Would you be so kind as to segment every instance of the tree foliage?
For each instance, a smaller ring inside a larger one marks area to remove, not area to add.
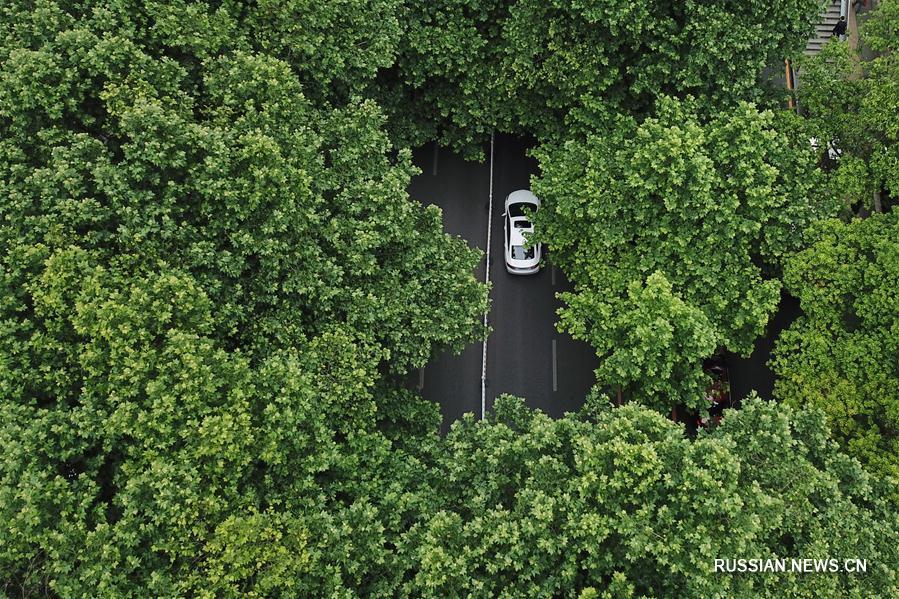
[[[828,415],[832,431],[847,453],[858,458],[874,472],[893,481],[893,495],[899,496],[899,307],[899,216],[894,212],[848,223],[831,220],[815,226],[811,246],[789,259],[785,272],[785,282],[790,292],[800,299],[803,314],[777,341],[774,367],[778,375],[775,390],[777,396],[789,405],[816,405]]]
[[[566,116],[572,111],[598,112],[600,116],[616,111],[645,115],[661,95],[702,97],[709,109],[761,97],[758,83],[761,71],[802,47],[820,6],[815,0],[784,0],[764,5],[742,2],[705,3],[699,2],[672,3],[649,0],[626,3],[604,1],[538,0],[445,0],[410,4],[408,33],[402,38],[395,67],[384,71],[379,87],[393,113],[420,123],[416,131],[421,138],[439,136],[443,143],[475,148],[493,127],[512,132],[524,131],[544,139],[564,133]]]
[[[352,97],[338,107],[304,97],[320,95],[314,70],[302,72],[278,57],[261,52],[234,20],[234,4],[101,2],[77,4],[45,2],[4,5],[0,46],[0,483],[0,561],[4,594],[119,597],[131,595],[164,596],[389,594],[403,570],[387,540],[410,526],[424,468],[395,441],[399,427],[434,432],[435,408],[395,388],[395,375],[426,362],[434,350],[460,347],[479,335],[487,290],[471,276],[480,255],[443,232],[440,212],[409,199],[406,189],[414,172],[409,151],[394,147],[384,131],[384,116],[372,101]]]
[[[48,358],[37,373],[5,368],[2,372],[0,506],[2,517],[0,566],[8,593],[116,597],[132,594],[155,596],[206,595],[306,596],[338,593],[383,594],[401,572],[384,540],[404,530],[420,510],[415,489],[424,478],[421,464],[375,430],[376,402],[370,387],[377,355],[362,351],[351,335],[335,330],[303,346],[273,353],[255,364],[243,352],[222,350],[209,333],[214,330],[214,305],[196,282],[177,268],[160,262],[154,269],[128,273],[92,264],[87,251],[71,247],[48,258],[43,280],[33,282],[34,322],[41,324],[27,348]],[[47,391],[24,393],[20,386],[41,378]],[[18,349],[5,336],[3,350],[7,365]]]
[[[625,397],[637,399],[666,413],[682,403],[692,410],[706,408],[705,391],[710,379],[696,365],[715,351],[715,332],[704,312],[697,307],[688,305],[673,293],[672,287],[662,273],[658,271],[648,276],[644,285],[635,280],[628,286],[626,298],[621,302],[603,301],[599,294],[582,294],[570,296],[570,309],[563,313],[560,325],[591,344],[597,351],[600,365],[596,372],[596,379],[622,392]],[[578,313],[590,315],[593,326],[588,329],[573,316]]]
[[[594,401],[582,417],[553,421],[506,398],[490,422],[463,421],[441,440],[438,408],[396,382],[440,349],[458,349],[480,335],[487,290],[471,277],[480,255],[442,232],[441,214],[408,198],[412,154],[384,131],[419,140],[424,133],[468,147],[491,128],[528,130],[554,142],[540,150],[546,219],[537,224],[579,286],[563,316],[566,328],[606,349],[601,373],[659,410],[694,394],[705,383],[697,364],[718,344],[744,351],[764,325],[779,289],[771,274],[798,244],[807,221],[828,210],[809,201],[816,184],[803,153],[774,131],[775,117],[742,104],[705,124],[687,94],[728,105],[752,95],[759,69],[798,41],[813,9],[811,0],[703,5],[501,2],[402,3],[398,0],[285,1],[11,0],[0,9],[0,591],[13,596],[295,597],[414,596],[786,596],[896,594],[897,517],[883,508],[878,482],[834,448],[819,414],[754,402],[694,443],[680,427],[637,405],[607,412]],[[747,578],[710,573],[715,556],[820,554],[870,559],[868,577]],[[583,141],[555,138],[568,118]],[[617,110],[656,116],[605,118]]]
[[[458,347],[472,336],[473,324],[485,305],[485,291],[469,275],[479,257],[461,242],[443,235],[439,211],[410,201],[405,192],[413,172],[408,151],[394,153],[377,106],[361,100],[335,110],[315,108],[303,98],[303,89],[285,62],[263,55],[238,52],[205,60],[196,80],[178,61],[149,55],[130,40],[100,35],[86,25],[47,33],[48,41],[38,49],[13,48],[0,76],[4,115],[3,165],[6,226],[1,234],[8,247],[45,244],[44,252],[72,244],[103,251],[106,256],[134,255],[136,260],[162,259],[182,266],[195,276],[217,307],[216,333],[233,347],[251,343],[255,352],[287,347],[338,322],[347,324],[366,342],[378,344],[396,371],[424,364],[434,347]],[[9,268],[21,282],[34,276],[28,269]],[[444,293],[457,300],[445,303]]]
[[[899,3],[895,0],[880,1],[860,28],[860,45],[857,51],[847,42],[831,41],[816,55],[800,62],[801,83],[797,92],[800,105],[811,132],[821,142],[822,152],[828,141],[840,155],[838,162],[830,177],[832,193],[839,196],[851,207],[874,208],[874,195],[885,191],[894,196],[899,194],[899,54]]]
[[[611,380],[653,390],[644,400],[651,403],[664,401],[659,393],[683,392],[698,385],[702,358],[719,346],[748,355],[779,301],[780,283],[776,277],[783,254],[800,247],[802,230],[814,219],[832,212],[831,204],[815,196],[818,181],[810,149],[787,132],[778,131],[779,117],[746,104],[703,123],[689,103],[666,98],[657,115],[639,122],[624,116],[583,138],[540,147],[536,152],[542,172],[532,185],[544,203],[535,220],[539,238],[551,248],[553,259],[575,283],[575,292],[561,294],[567,304],[561,311],[561,325],[576,337],[594,342],[603,361],[600,371]],[[668,306],[637,315],[632,285],[641,285],[656,271],[670,284]],[[657,321],[672,337],[661,340],[638,324],[641,318]],[[623,341],[616,330],[623,326],[633,329]]]
[[[5,15],[0,30],[10,47],[17,42],[23,48],[35,49],[47,40],[47,36],[78,24],[90,31],[114,35],[118,40],[129,40],[152,55],[173,59],[196,76],[205,60],[236,51],[261,53],[287,62],[303,86],[304,94],[316,103],[344,104],[354,95],[364,92],[373,81],[378,71],[393,64],[406,17],[406,8],[401,0],[334,0],[316,3],[297,0],[245,2],[241,0],[174,0],[163,2],[148,0],[87,0],[79,3],[46,1],[38,2],[12,0],[5,3]]]
[[[445,474],[438,482],[442,506],[413,531],[416,594],[429,597],[466,596],[546,597],[554,596],[615,597],[734,597],[889,596],[897,592],[897,518],[873,497],[876,483],[854,460],[841,455],[830,441],[823,416],[752,399],[718,428],[694,441],[684,437],[682,428],[650,410],[631,404],[601,413],[595,422],[567,418],[555,421],[525,408],[521,401],[508,398],[499,402],[490,424],[463,420],[455,425],[442,446],[438,465]],[[716,556],[794,556],[869,556],[868,575],[748,575],[713,573]]]
[[[263,0],[248,9],[243,2],[233,2],[232,13],[246,12],[246,17],[241,23],[242,32],[254,49],[276,56],[289,63],[304,84],[306,95],[314,100],[342,104],[355,95],[367,93],[379,70],[393,65],[405,28],[408,8],[403,0],[330,0],[326,2],[310,2],[306,0]]]

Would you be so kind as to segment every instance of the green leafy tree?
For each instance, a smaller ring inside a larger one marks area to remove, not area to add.
[[[684,403],[691,409],[707,408],[704,391],[710,381],[701,368],[702,360],[715,351],[715,332],[702,310],[688,305],[673,293],[671,285],[659,271],[647,277],[645,286],[635,281],[628,287],[626,299],[621,304],[602,301],[597,294],[572,295],[570,307],[563,315],[559,326],[570,331],[575,337],[589,342],[597,350],[600,366],[596,373],[597,380],[623,392],[624,397],[637,400],[664,412]],[[569,321],[574,314],[592,314],[590,329],[580,320]]]
[[[375,79],[378,70],[392,65],[404,27],[406,8],[401,0],[335,0],[315,3],[296,0],[247,2],[240,0],[173,0],[162,2],[151,0],[87,0],[79,3],[47,1],[37,3],[11,0],[5,4],[5,16],[0,26],[4,38],[21,41],[24,48],[33,48],[46,41],[46,27],[70,26],[78,22],[93,32],[104,32],[135,43],[152,55],[169,57],[197,76],[205,60],[236,51],[261,53],[287,62],[301,83],[306,96],[317,104],[330,103],[342,106],[355,95],[365,92]]]
[[[214,305],[193,278],[164,262],[151,270],[97,265],[88,251],[72,247],[55,252],[45,260],[46,272],[27,289],[34,303],[33,335],[27,344],[3,337],[4,368],[0,372],[0,446],[4,457],[0,467],[0,564],[6,593],[103,596],[258,595],[391,594],[404,567],[399,554],[388,547],[426,506],[428,495],[418,491],[426,477],[422,465],[375,430],[376,399],[370,391],[378,356],[354,342],[354,334],[336,329],[299,347],[277,352],[254,364],[242,351],[226,351],[209,335],[214,329]],[[10,369],[17,353],[41,354],[44,363],[33,371]],[[25,391],[43,382],[43,394]]]
[[[263,1],[249,11],[243,27],[254,48],[286,60],[302,78],[309,95],[314,98],[345,102],[351,95],[363,92],[369,83],[375,79],[378,70],[393,65],[403,29],[407,8],[401,0],[344,0],[316,3],[300,0],[285,1]]]
[[[41,2],[5,4],[0,22],[0,493],[0,593],[29,596],[278,596],[393,595],[405,570],[398,537],[429,506],[428,469],[396,439],[407,428],[424,447],[435,434],[436,409],[393,387],[395,375],[426,361],[435,349],[460,347],[480,333],[487,290],[471,276],[480,255],[443,233],[440,210],[422,207],[405,192],[414,171],[408,150],[395,148],[384,132],[384,116],[371,100],[351,99],[338,107],[308,101],[303,93],[315,76],[248,45],[224,4],[214,11],[203,4]]]
[[[883,191],[893,196],[899,193],[899,51],[899,1],[884,0],[879,2],[860,28],[860,44],[857,50],[847,42],[832,41],[824,46],[821,53],[800,62],[801,84],[797,91],[799,103],[812,135],[819,140],[822,151],[830,144],[840,157],[830,175],[830,185],[833,194],[841,197],[849,207],[879,211],[883,209]]]
[[[767,37],[737,27],[760,17],[759,8],[685,6],[697,17],[689,24],[677,7],[636,5],[584,11],[564,3],[549,12],[538,2],[406,6],[391,0],[322,3],[96,0],[74,3],[11,0],[0,15],[0,593],[25,596],[296,597],[507,595],[659,596],[896,594],[896,517],[881,506],[877,482],[834,448],[819,416],[754,402],[696,443],[659,415],[634,406],[607,413],[593,397],[588,418],[554,421],[503,400],[492,423],[463,422],[443,441],[436,434],[439,411],[394,380],[441,348],[459,348],[480,334],[487,290],[470,276],[480,255],[442,232],[441,214],[408,198],[411,154],[386,136],[384,113],[369,95],[409,112],[409,137],[432,130],[463,145],[495,126],[554,135],[574,104],[583,104],[579,127],[622,106],[647,111],[663,93],[681,95],[719,84],[709,96],[729,102],[749,92],[752,69],[723,76],[714,65],[748,64],[799,35],[790,26]],[[617,316],[602,325],[619,340],[605,366],[658,407],[700,387],[695,361],[716,343],[745,347],[768,313],[776,288],[751,261],[758,257],[774,270],[813,214],[805,161],[773,133],[773,117],[744,106],[704,127],[692,109],[662,98],[658,117],[641,123],[623,118],[575,154],[575,143],[544,150],[548,204],[559,218],[558,247],[578,278],[578,300]],[[710,559],[723,555],[810,555],[817,552],[867,557],[874,565],[869,577],[744,579],[711,574]],[[590,179],[635,211],[595,247],[578,247],[571,224],[620,216],[594,187],[564,187],[584,180],[559,178],[584,157]],[[609,52],[585,71],[598,22],[627,35],[598,36],[609,44],[656,45]],[[799,23],[807,0],[765,7],[765,18]],[[621,272],[593,270],[583,258],[596,252],[621,261]],[[727,37],[706,65],[684,52]],[[639,139],[612,156],[595,150],[633,132]],[[571,308],[568,325],[594,335],[590,317]],[[638,379],[629,360],[639,358],[655,378]],[[687,234],[700,221],[719,242]],[[661,350],[645,351],[652,334],[666,341]],[[706,273],[703,285],[689,286],[692,269]],[[720,271],[690,264],[708,258]]]
[[[561,144],[544,145],[536,151],[542,171],[532,186],[544,202],[535,219],[538,237],[551,248],[554,260],[576,284],[574,292],[561,294],[567,305],[560,311],[562,328],[595,344],[603,361],[599,372],[623,384],[621,362],[632,350],[643,356],[643,376],[639,384],[639,360],[626,367],[628,379],[656,394],[645,401],[666,403],[701,381],[701,359],[720,347],[748,355],[780,299],[780,283],[776,276],[783,254],[800,246],[803,229],[816,218],[833,212],[833,206],[816,198],[818,179],[811,150],[803,141],[778,130],[779,117],[746,104],[703,123],[689,103],[668,99],[661,103],[658,114],[639,123],[625,116],[608,123],[607,128]],[[645,317],[632,314],[638,301],[630,290],[657,271],[672,287],[667,307],[649,306]],[[642,317],[649,321],[661,317],[675,337],[660,342],[638,324]],[[672,375],[687,387],[670,387]],[[631,330],[622,338],[620,329]]]
[[[4,98],[3,170],[6,225],[0,236],[8,246],[75,243],[110,254],[131,253],[181,264],[198,279],[218,308],[217,333],[234,347],[251,343],[260,352],[291,346],[337,322],[347,322],[365,342],[380,345],[384,358],[396,372],[423,365],[435,348],[458,348],[479,333],[477,320],[486,303],[486,290],[470,275],[480,256],[443,232],[439,209],[422,207],[405,192],[414,170],[408,150],[393,153],[379,109],[369,101],[357,101],[339,110],[317,109],[304,100],[298,81],[286,63],[263,55],[237,53],[205,61],[196,81],[177,61],[150,56],[127,39],[103,38],[84,24],[56,33],[40,50],[13,49],[0,74],[0,97]],[[10,270],[24,282],[34,274],[16,266]]]
[[[785,282],[791,293],[800,299],[803,314],[777,341],[773,364],[777,374],[775,395],[789,405],[816,405],[828,415],[832,431],[847,453],[856,457],[878,475],[892,479],[892,494],[899,499],[899,312],[899,215],[892,213],[846,223],[830,220],[817,224],[810,246],[790,259],[785,270]]]
[[[406,31],[401,39],[394,66],[382,71],[374,88],[380,103],[391,116],[391,127],[395,136],[408,141],[409,145],[418,145],[432,139],[438,139],[444,144],[450,144],[472,156],[481,151],[481,145],[495,125],[511,130],[513,126],[514,103],[510,99],[508,86],[498,67],[502,57],[501,31],[508,14],[511,3],[505,0],[481,0],[473,1],[448,0],[437,2],[408,2]]]
[[[786,0],[760,5],[742,2],[704,3],[633,2],[542,0],[443,0],[410,4],[408,30],[401,42],[395,67],[385,70],[379,81],[383,102],[405,127],[407,136],[421,140],[439,136],[442,142],[477,151],[490,129],[529,133],[543,140],[565,134],[565,120],[571,111],[588,113],[599,119],[616,110],[642,116],[651,110],[661,95],[702,97],[709,112],[734,104],[738,100],[756,100],[761,97],[760,72],[803,46],[820,6],[815,0]]]
[[[720,427],[693,440],[684,437],[682,428],[651,410],[632,404],[600,413],[594,422],[568,417],[558,421],[528,410],[521,400],[506,398],[496,403],[496,415],[484,424],[468,419],[456,423],[442,445],[438,466],[445,475],[438,482],[441,507],[409,533],[415,538],[413,594],[428,597],[462,596],[745,597],[890,596],[899,591],[896,573],[899,520],[876,496],[877,482],[855,461],[838,452],[820,413],[799,411],[754,399],[726,418]],[[714,560],[726,557],[867,556],[868,574],[730,574],[713,572]]]

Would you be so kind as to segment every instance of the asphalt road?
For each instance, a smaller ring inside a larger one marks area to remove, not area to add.
[[[595,355],[589,346],[555,330],[556,311],[561,304],[554,294],[571,288],[561,271],[552,267],[550,252],[547,266],[537,275],[517,276],[505,272],[503,260],[502,206],[505,196],[516,189],[529,189],[529,177],[537,171],[536,162],[526,156],[527,142],[499,134],[494,142],[493,206],[490,277],[492,282],[491,307],[488,317],[492,330],[488,340],[487,365],[486,410],[490,411],[496,396],[506,393],[524,397],[528,404],[555,417],[578,408],[594,381]],[[423,172],[411,182],[410,195],[425,204],[435,204],[443,210],[445,231],[464,238],[473,247],[486,248],[488,214],[486,207],[489,189],[489,161],[471,164],[445,149],[428,145],[414,152],[414,162]],[[443,354],[435,357],[412,384],[420,386],[423,397],[440,403],[444,419],[443,430],[467,411],[480,416],[481,398],[482,344],[469,345],[460,355]],[[485,276],[483,261],[474,275],[483,282]]]
[[[769,321],[765,335],[758,338],[752,353],[747,359],[729,352],[724,356],[730,372],[732,398],[741,400],[754,390],[763,399],[772,400],[775,377],[773,372],[766,363],[771,359],[775,340],[785,328],[789,327],[801,313],[798,300],[784,293],[777,310]]]

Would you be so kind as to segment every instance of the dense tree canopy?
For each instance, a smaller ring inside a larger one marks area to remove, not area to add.
[[[409,152],[391,145],[380,109],[370,100],[352,99],[337,107],[305,99],[317,92],[314,69],[302,74],[281,58],[257,51],[244,31],[236,34],[226,5],[99,2],[71,5],[43,2],[5,5],[0,46],[0,438],[0,567],[4,593],[29,596],[236,595],[263,571],[256,590],[263,595],[385,594],[400,572],[385,541],[389,529],[403,530],[421,472],[392,440],[399,428],[434,427],[434,411],[395,387],[390,376],[424,364],[435,349],[460,347],[478,335],[487,292],[471,275],[479,257],[464,241],[443,235],[440,211],[411,200],[406,192],[413,172]]]
[[[880,475],[893,478],[893,493],[899,498],[899,310],[899,215],[895,211],[887,215],[876,215],[846,224],[838,221],[825,221],[816,226],[810,246],[789,260],[785,272],[785,282],[791,293],[800,299],[803,314],[791,328],[783,332],[777,343],[775,366],[778,376],[775,390],[778,397],[792,405],[817,405],[829,416],[832,430],[848,453],[855,456]]]
[[[752,400],[714,431],[693,441],[684,437],[682,428],[656,413],[632,404],[600,413],[595,422],[569,418],[555,421],[526,409],[519,400],[500,401],[490,424],[461,421],[448,435],[436,463],[446,475],[437,482],[442,507],[414,529],[417,594],[432,597],[463,596],[551,597],[556,596],[613,597],[793,597],[892,596],[897,592],[897,517],[874,499],[876,482],[856,462],[838,453],[829,438],[822,416]],[[713,558],[732,555],[773,556],[806,555],[864,555],[877,565],[866,576],[812,575],[749,575],[713,573]]]
[[[242,351],[225,351],[209,334],[215,329],[214,305],[196,282],[176,267],[162,263],[127,274],[92,264],[88,251],[72,247],[46,260],[47,270],[31,286],[36,330],[27,349],[46,358],[34,373],[4,367],[0,381],[0,453],[0,563],[5,593],[21,596],[178,596],[234,596],[249,586],[263,596],[320,596],[352,590],[367,595],[393,583],[399,571],[385,540],[407,528],[422,467],[374,430],[377,407],[371,388],[377,354],[366,353],[348,334],[335,330],[294,349],[275,352],[254,364]],[[17,352],[4,334],[3,358],[7,365]],[[43,388],[24,391],[21,385],[35,382]]]
[[[402,375],[444,349],[459,349],[480,335],[488,290],[471,276],[480,254],[443,232],[440,211],[407,197],[414,168],[406,142],[434,138],[471,150],[494,127],[541,137],[538,231],[577,286],[562,315],[562,325],[603,353],[599,376],[656,409],[701,402],[701,360],[719,346],[746,352],[776,304],[783,257],[801,249],[808,222],[835,212],[834,203],[821,196],[807,141],[789,133],[793,124],[738,100],[759,98],[759,70],[800,43],[818,3],[807,0],[701,3],[450,0],[434,3],[393,0],[286,1],[10,0],[0,12],[0,594],[15,596],[175,597],[535,596],[646,597],[897,595],[897,516],[882,504],[883,482],[836,449],[820,412],[752,401],[714,430],[690,439],[680,426],[639,405],[610,410],[595,393],[583,413],[554,421],[507,397],[485,423],[467,417],[440,438],[438,409],[398,383]],[[788,281],[811,306],[817,300],[799,261],[865,250],[881,254],[870,265],[833,269],[844,295],[874,293],[853,308],[866,327],[889,322],[894,247],[872,241],[892,232],[892,221],[873,219],[836,250],[823,226],[812,249],[787,263]],[[730,576],[711,572],[714,557],[862,557],[871,563],[868,576]],[[844,383],[842,366],[821,359],[806,370],[829,372],[853,405],[875,406],[863,394],[889,388],[882,373]],[[870,457],[889,437],[861,442],[837,423],[837,436],[879,473],[894,466]],[[879,425],[896,423],[890,412],[859,413]],[[826,305],[798,327],[833,317]],[[803,354],[785,338],[784,361]]]
[[[113,35],[119,41],[128,40],[153,56],[166,56],[195,74],[204,60],[235,51],[258,52],[283,60],[289,64],[302,84],[305,95],[316,102],[343,102],[367,89],[379,70],[393,65],[408,11],[402,0],[332,0],[328,2],[289,0],[246,2],[242,0],[172,0],[165,2],[142,0],[88,0],[77,2],[11,0],[5,3],[0,32],[8,47],[36,49],[59,31],[77,27],[99,34]]]
[[[575,283],[575,292],[561,294],[567,305],[561,312],[561,326],[576,337],[592,342],[599,351],[605,381],[633,388],[637,396],[649,403],[675,405],[669,394],[695,388],[700,380],[701,359],[719,346],[747,355],[780,299],[780,281],[774,278],[783,255],[800,247],[802,230],[815,218],[833,213],[832,203],[816,195],[818,180],[808,144],[781,129],[792,123],[746,104],[703,123],[689,103],[666,98],[657,115],[638,122],[625,116],[588,135],[537,149],[542,174],[532,185],[544,203],[535,220],[539,238],[550,246],[553,259]],[[630,287],[641,284],[658,271],[671,286],[664,290],[668,306],[633,315],[635,299]],[[619,335],[608,328],[631,328],[623,347]],[[624,368],[620,364],[623,348],[628,347]],[[643,397],[639,389],[653,390]]]
[[[708,110],[762,97],[758,82],[762,70],[802,47],[820,6],[815,0],[783,0],[761,4],[746,2],[662,2],[651,0],[632,2],[553,0],[442,0],[410,3],[410,25],[400,44],[396,67],[384,71],[381,87],[396,114],[417,116],[420,139],[439,134],[442,141],[465,147],[480,140],[494,127],[513,132],[525,131],[544,139],[564,132],[563,122],[572,109],[597,113],[601,117],[615,110],[644,115],[661,95],[702,97]]]
[[[811,132],[820,142],[822,150],[829,144],[840,157],[830,176],[832,193],[844,199],[849,207],[864,207],[868,210],[881,209],[883,191],[895,197],[899,194],[899,3],[895,0],[880,0],[860,28],[860,45],[857,51],[847,42],[832,41],[825,45],[821,53],[800,63],[801,84],[798,89],[798,100]]]
[[[807,248],[788,261],[784,280],[791,293],[800,298],[804,316],[779,339],[774,364],[777,373],[776,394],[787,403],[819,405],[830,417],[832,430],[847,452],[857,457],[874,472],[893,479],[893,496],[899,498],[899,467],[897,435],[899,428],[899,385],[897,333],[897,237],[896,215],[844,223],[828,221],[818,224]],[[810,135],[819,141],[820,150],[829,149],[830,159],[825,159],[828,193],[843,203],[849,213],[865,214],[890,209],[899,190],[899,12],[899,1],[884,0],[862,19],[858,44],[831,40],[819,55],[800,61],[799,105]]]
[[[8,254],[10,287],[19,290],[57,249],[73,245],[98,251],[103,259],[150,261],[160,258],[189,270],[216,305],[215,332],[233,348],[252,343],[252,352],[291,346],[337,322],[346,323],[363,341],[377,343],[396,370],[423,365],[434,346],[457,346],[469,337],[486,295],[469,274],[478,258],[461,241],[445,237],[437,208],[422,209],[405,195],[413,170],[407,150],[392,158],[380,111],[371,102],[355,102],[336,111],[311,107],[287,65],[277,59],[242,52],[205,61],[196,81],[178,61],[149,55],[134,43],[77,27],[47,34],[48,41],[38,49],[13,48],[0,76],[4,123],[3,158],[4,225],[0,235]],[[22,262],[19,252],[29,251],[28,261]],[[458,300],[445,303],[443,294]]]
[[[708,318],[700,308],[687,304],[674,293],[671,285],[660,271],[648,276],[644,286],[638,279],[628,286],[626,298],[622,301],[604,301],[600,294],[582,294],[569,296],[570,309],[562,314],[561,326],[569,328],[576,336],[587,340],[595,347],[600,358],[600,365],[596,372],[596,379],[629,397],[635,397],[665,413],[684,402],[688,408],[699,409],[706,407],[705,392],[710,379],[697,366],[705,358],[713,354],[716,348],[716,334]],[[585,321],[577,319],[576,314],[588,314],[592,325],[588,330]]]

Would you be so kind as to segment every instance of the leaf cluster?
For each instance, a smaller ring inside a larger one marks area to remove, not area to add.
[[[819,54],[798,63],[802,85],[797,89],[798,100],[811,135],[818,139],[822,154],[829,145],[840,157],[832,166],[828,184],[832,194],[841,198],[849,210],[874,209],[873,194],[899,195],[899,56],[899,1],[884,0],[866,17],[859,34],[859,49],[854,49],[848,42],[830,41]]]
[[[858,463],[841,455],[830,440],[823,416],[752,399],[714,431],[693,440],[685,438],[680,427],[655,412],[633,404],[605,412],[591,422],[571,417],[556,421],[527,409],[519,399],[503,398],[490,422],[458,421],[440,448],[439,463],[445,475],[439,482],[440,509],[415,527],[415,594],[423,596],[584,597],[726,597],[889,596],[896,592],[897,517],[875,497],[875,482]],[[732,575],[713,572],[714,559],[723,556],[788,556],[866,555],[874,566],[866,576],[838,574]]]
[[[847,453],[856,457],[885,480],[891,480],[894,497],[899,484],[899,376],[899,291],[899,218],[895,212],[846,223],[834,220],[823,221],[815,227],[811,245],[787,262],[784,279],[790,291],[800,299],[803,314],[777,341],[773,366],[778,376],[775,389],[776,396],[789,405],[815,405],[827,414],[834,434]]]
[[[807,38],[820,7],[814,0],[783,0],[763,5],[743,2],[666,2],[651,0],[624,3],[601,0],[587,2],[571,0],[444,0],[410,4],[407,30],[399,45],[395,65],[382,71],[377,88],[395,124],[411,140],[433,139],[476,154],[490,129],[533,135],[542,141],[566,136],[573,115],[595,122],[614,111],[640,116],[651,112],[660,96],[699,97],[708,112],[732,106],[739,100],[760,101],[765,95],[759,81],[763,70],[799,50]]]
[[[623,115],[584,135],[556,144],[544,144],[535,152],[542,168],[532,187],[544,202],[535,219],[538,238],[552,248],[553,259],[575,283],[575,291],[563,294],[560,327],[596,346],[601,360],[599,382],[630,388],[640,400],[661,407],[676,405],[676,396],[694,398],[702,380],[701,363],[719,347],[747,355],[779,302],[781,285],[778,276],[783,257],[801,247],[803,230],[819,217],[835,214],[835,206],[817,195],[820,180],[810,151],[775,114],[744,103],[707,121],[696,110],[692,101],[661,100],[658,113],[639,122]]]

